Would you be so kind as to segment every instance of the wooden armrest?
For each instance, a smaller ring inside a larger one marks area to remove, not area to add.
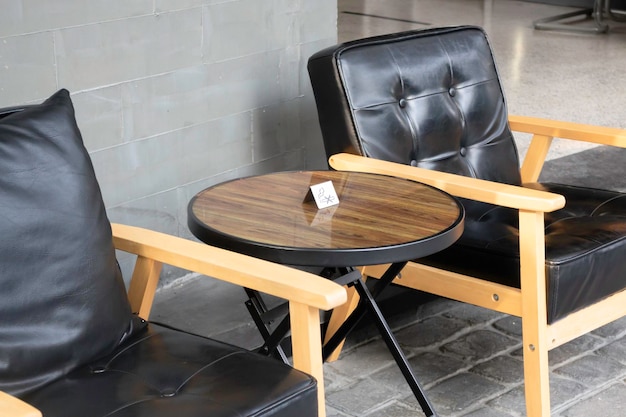
[[[201,243],[141,228],[118,224],[112,224],[113,240],[116,248],[137,255],[138,257],[129,290],[129,298],[134,311],[144,318],[148,318],[157,284],[161,264],[167,264],[282,298],[288,300],[291,328],[293,367],[313,376],[320,382],[317,388],[319,415],[325,417],[325,402],[319,310],[328,310],[347,302],[347,292],[343,287],[325,278],[289,267],[214,247]]]
[[[42,415],[40,411],[28,404],[4,392],[0,391],[0,416],[5,417],[41,417]]]
[[[292,268],[185,239],[137,227],[112,223],[113,237],[116,248],[137,255],[235,284],[327,311],[346,302],[347,296],[345,289],[339,285],[319,276]]]
[[[405,178],[421,182],[436,187],[456,196],[517,209],[541,212],[550,212],[564,207],[565,199],[562,195],[532,189],[436,171],[345,153],[332,155],[329,160],[330,166],[337,170],[369,172]]]
[[[612,146],[622,147],[626,147],[626,129],[613,128],[561,121],[523,116],[509,115],[509,125],[512,130],[522,132],[557,138],[562,138]]]

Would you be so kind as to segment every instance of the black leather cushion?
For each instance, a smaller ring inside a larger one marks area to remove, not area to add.
[[[23,398],[40,409],[46,417],[223,417],[260,416],[287,417],[317,417],[317,392],[315,379],[278,361],[222,343],[177,331],[150,323],[147,330],[130,338],[115,354],[73,371],[65,377]]]
[[[0,125],[0,389],[15,394],[24,394],[61,376],[75,367],[112,352],[130,330],[131,314],[112,243],[111,231],[92,166],[74,119],[74,111],[68,92],[62,89],[42,104],[4,111]]]
[[[574,311],[591,304],[626,287],[626,278],[623,261],[626,257],[626,194],[613,191],[592,189],[558,184],[543,184],[531,183],[524,186],[564,195],[567,203],[565,208],[545,215],[547,302],[548,323],[552,323]],[[461,240],[450,248],[419,262],[479,277],[514,287],[520,287],[519,235],[517,211],[494,206],[481,217],[466,221],[466,230]]]
[[[516,185],[520,185],[519,162],[514,140],[508,125],[506,106],[490,47],[482,29],[475,27],[451,27],[393,34],[359,40],[331,47],[317,53],[310,58],[308,66],[327,155],[348,152],[421,167]],[[527,186],[549,190],[566,196],[567,207],[546,216],[546,268],[548,284],[548,321],[552,322],[626,287],[623,261],[626,257],[626,202],[623,194],[555,184],[527,184]],[[520,286],[517,211],[463,199],[466,211],[465,232],[459,241],[450,248],[420,262],[514,286]]]
[[[308,66],[313,85],[326,153],[350,152],[395,162],[517,185],[521,184],[517,151],[508,123],[506,107],[490,49],[480,29],[473,29],[480,36],[467,36],[454,29],[436,29],[390,35],[351,42],[321,51],[310,58]]]

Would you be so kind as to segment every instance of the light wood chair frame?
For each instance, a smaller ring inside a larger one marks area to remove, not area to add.
[[[544,222],[544,214],[562,208],[565,204],[564,197],[557,194],[435,171],[343,153],[329,157],[330,167],[338,170],[372,172],[411,179],[437,187],[455,196],[512,208],[519,210],[519,235],[521,288],[513,288],[474,277],[458,274],[410,261],[393,283],[515,316],[522,318],[522,336],[526,408],[528,417],[550,417],[550,401],[548,351],[626,315],[626,289],[551,324],[547,322]],[[512,115],[508,119],[511,130],[532,134],[531,142],[521,168],[522,183],[537,181],[554,137],[626,148],[626,130]],[[362,268],[363,275],[376,278],[386,269],[386,265]],[[349,293],[349,301],[341,308],[347,310],[355,303],[355,293]]]
[[[291,325],[293,367],[316,377],[317,381],[319,416],[325,417],[324,385],[319,310],[331,310],[347,301],[346,289],[329,280],[310,273],[185,239],[141,228],[118,224],[112,224],[113,238],[116,249],[138,255],[128,291],[132,311],[138,313],[140,317],[148,319],[154,299],[162,266],[167,264],[288,300]],[[33,407],[6,393],[0,392],[0,415],[4,417],[40,417],[41,413]]]

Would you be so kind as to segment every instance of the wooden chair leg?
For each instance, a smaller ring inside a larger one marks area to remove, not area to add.
[[[326,417],[325,398],[325,391],[323,371],[322,348],[320,343],[321,335],[319,321],[319,310],[305,304],[293,302],[289,302],[291,328],[293,363],[294,367],[315,377],[317,381],[318,409],[318,417]]]
[[[524,382],[526,409],[528,417],[550,417],[549,363],[548,362],[548,349],[546,345],[535,345],[533,341],[538,339],[532,335],[527,336],[524,330],[523,342],[524,346],[523,360],[524,364]]]
[[[360,298],[353,285],[352,287],[347,287],[348,302],[338,307],[333,310],[328,324],[324,340],[326,344],[336,332],[346,319],[354,310],[358,304]],[[336,361],[340,355],[345,342],[345,338],[325,361],[330,362]],[[363,277],[364,281],[365,277]]]
[[[519,214],[520,228],[520,263],[522,306],[522,328],[525,396],[528,417],[550,417],[549,367],[548,358],[548,336],[545,273],[545,245],[543,223],[543,213],[520,210]]]
[[[157,287],[162,267],[162,263],[158,261],[141,256],[137,256],[135,265],[128,292],[128,296],[132,311],[143,318],[149,317]]]

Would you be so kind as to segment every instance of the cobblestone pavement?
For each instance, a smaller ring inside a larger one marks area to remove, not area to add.
[[[428,301],[394,297],[380,304],[391,327],[435,409],[440,417],[525,417],[523,393],[521,348],[521,324],[518,318],[457,302],[433,297]],[[549,352],[551,368],[552,417],[626,417],[626,317]],[[324,365],[328,417],[422,417],[423,413],[373,324],[365,323],[350,334],[339,360]],[[210,279],[196,277],[177,285],[159,291],[151,319],[250,349],[260,345],[262,340],[243,304],[245,297],[243,290]]]
[[[449,300],[437,299],[415,309],[409,316],[393,317],[390,324],[439,417],[525,417],[521,347],[521,323],[518,318]],[[551,351],[549,355],[551,370],[552,417],[584,417],[601,415],[605,417],[626,417],[626,317]],[[349,341],[338,361],[325,364],[328,417],[365,416],[388,417],[424,416],[383,341],[373,328],[360,329],[355,341]]]

